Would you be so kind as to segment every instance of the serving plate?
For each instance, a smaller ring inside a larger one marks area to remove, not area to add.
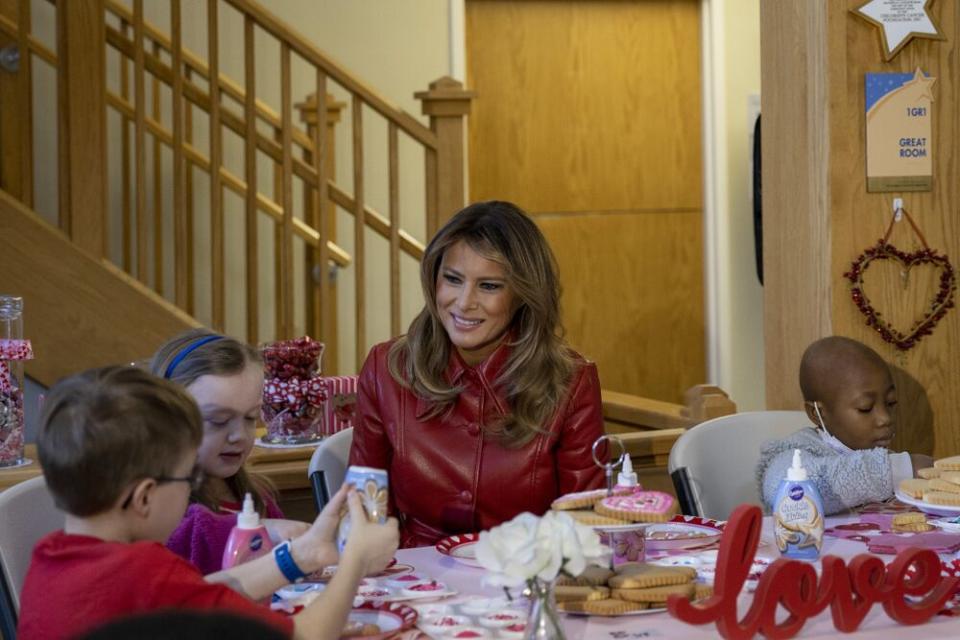
[[[915,507],[926,513],[941,516],[955,516],[960,515],[960,506],[938,505],[931,504],[914,498],[905,494],[898,489],[895,493],[897,499],[904,503]]]
[[[409,606],[398,603],[389,603],[377,604],[368,602],[353,608],[349,614],[347,621],[362,624],[376,624],[380,629],[380,633],[372,635],[342,635],[341,638],[364,638],[368,640],[382,639],[407,630],[413,628],[417,621],[418,617],[416,610]]]
[[[476,559],[476,545],[479,540],[479,535],[475,533],[453,535],[443,539],[436,543],[435,547],[439,553],[452,558],[463,565],[475,568],[483,568]]]
[[[621,525],[597,525],[592,528],[602,534],[638,531],[643,530],[645,534],[645,544],[647,551],[660,551],[695,548],[709,545],[718,541],[727,522],[694,516],[676,515],[669,522],[657,523],[632,523]]]

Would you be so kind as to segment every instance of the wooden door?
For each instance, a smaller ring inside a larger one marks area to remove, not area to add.
[[[32,137],[30,85],[30,53],[21,50],[16,70],[4,67],[0,69],[0,153],[0,187],[29,206],[33,206],[32,163]],[[21,22],[20,10],[30,5],[11,0],[0,0],[0,17],[17,26]],[[19,44],[17,38],[0,32],[0,50],[9,55]],[[25,21],[29,19],[27,15],[22,17]]]
[[[553,247],[560,266],[567,340],[584,355],[597,361],[603,388],[679,403],[686,387],[705,381],[701,164],[700,27],[699,0],[468,0],[467,5],[467,85],[478,93],[469,122],[470,200],[503,199],[517,203],[534,217]]]

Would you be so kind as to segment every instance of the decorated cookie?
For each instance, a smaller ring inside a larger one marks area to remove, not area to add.
[[[607,489],[598,489],[594,490],[564,494],[552,502],[551,508],[555,510],[569,510],[589,508],[607,496]],[[621,489],[619,490],[615,489],[612,495],[626,495],[630,491]]]
[[[665,522],[671,519],[677,512],[677,504],[675,499],[669,494],[657,491],[640,491],[626,496],[613,496],[601,499],[595,506],[595,510],[602,515],[626,521],[639,522]]]

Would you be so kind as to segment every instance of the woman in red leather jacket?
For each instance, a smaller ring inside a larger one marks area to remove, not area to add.
[[[447,535],[485,530],[526,511],[542,515],[558,495],[601,487],[603,471],[592,462],[591,445],[604,432],[597,367],[567,347],[560,337],[559,284],[555,261],[543,235],[527,215],[511,203],[492,201],[473,204],[455,214],[430,242],[420,265],[425,306],[403,337],[373,347],[359,376],[358,405],[350,463],[389,470],[391,510],[400,519],[402,547],[431,545]]]

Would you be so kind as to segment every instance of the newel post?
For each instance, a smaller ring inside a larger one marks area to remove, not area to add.
[[[75,244],[97,258],[105,257],[106,250],[108,207],[107,190],[105,13],[104,0],[85,0],[81,2],[59,2],[56,13],[58,68],[57,72],[58,106],[58,162],[60,226],[71,238]]]
[[[475,92],[465,90],[462,83],[447,75],[429,84],[429,90],[415,93],[415,97],[422,101],[422,112],[430,117],[431,130],[437,135],[437,148],[435,153],[427,153],[426,167],[427,195],[427,237],[431,238],[443,223],[465,205],[465,160],[464,127],[465,116],[469,114]]]

